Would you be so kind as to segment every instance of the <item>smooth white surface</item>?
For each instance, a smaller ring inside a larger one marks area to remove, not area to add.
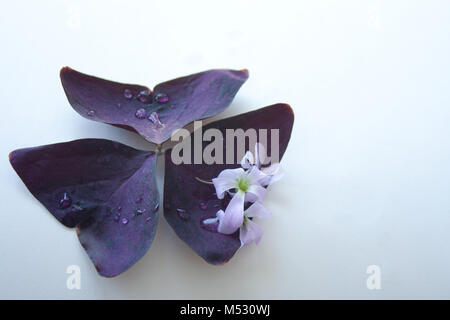
[[[258,298],[278,299],[323,298],[450,298],[450,196],[450,44],[450,1],[211,1],[56,1],[11,1],[3,3],[0,13],[1,63],[0,178],[0,298],[148,298],[152,299],[173,298]],[[117,81],[145,84],[151,87],[161,81],[212,68],[249,68],[250,76],[229,109],[214,118],[222,118],[279,102],[290,103],[296,118],[290,144],[281,164],[288,173],[284,179],[272,186],[265,203],[274,214],[273,219],[260,221],[266,232],[259,246],[243,247],[227,265],[209,266],[178,238],[161,215],[156,237],[150,250],[133,268],[115,279],[105,279],[98,276],[72,230],[61,226],[28,191],[10,166],[7,155],[14,149],[85,138],[109,138],[140,148],[150,148],[139,136],[120,129],[83,119],[69,106],[59,81],[59,69],[66,65],[86,73]],[[68,290],[66,268],[73,263],[81,267],[82,290]],[[381,290],[368,290],[366,268],[373,263],[381,268]]]

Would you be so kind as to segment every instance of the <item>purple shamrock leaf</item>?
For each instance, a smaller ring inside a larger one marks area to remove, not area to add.
[[[167,150],[165,154],[164,214],[165,218],[180,238],[189,245],[192,249],[209,263],[214,264],[221,264],[227,262],[241,246],[239,231],[229,235],[217,232],[218,223],[210,223],[215,220],[217,212],[226,208],[231,198],[227,192],[224,199],[220,200],[215,193],[215,189],[213,185],[202,182],[199,180],[210,180],[218,176],[224,169],[239,168],[242,158],[237,149],[237,143],[234,143],[234,150],[226,150],[226,143],[223,143],[223,164],[191,164],[185,163],[175,164],[172,158],[174,149]],[[293,125],[294,117],[292,109],[286,104],[277,104],[243,114],[211,123],[203,127],[201,131],[205,132],[209,129],[218,129],[225,138],[227,129],[241,129],[245,132],[249,129],[256,129],[257,140],[261,141],[261,134],[267,129],[267,142],[271,142],[272,134],[272,129],[278,129],[278,148],[279,160],[283,156],[289,141]],[[194,163],[195,142],[190,145],[190,163]],[[233,151],[234,159],[227,165],[225,159],[229,151]],[[201,149],[203,155],[209,147],[210,142],[203,141]],[[267,154],[272,156],[272,143],[267,143]],[[247,140],[245,150],[253,150],[254,146],[250,146]],[[263,165],[268,166],[271,162]]]
[[[154,178],[156,156],[155,152],[140,151],[116,142],[100,139],[82,139],[69,142],[16,150],[10,154],[10,163],[32,194],[63,224],[68,227],[76,227],[79,239],[100,274],[107,277],[113,277],[125,271],[141,258],[149,248],[155,234],[158,216],[159,198]]]
[[[144,86],[118,83],[87,75],[66,67],[60,73],[62,84],[68,99],[73,108],[82,116],[89,119],[106,123],[137,132],[147,140],[156,144],[160,144],[169,139],[173,131],[182,127],[195,120],[210,117],[219,113],[229,106],[232,100],[241,86],[248,78],[248,70],[211,70],[171,80],[157,85],[153,91]]]

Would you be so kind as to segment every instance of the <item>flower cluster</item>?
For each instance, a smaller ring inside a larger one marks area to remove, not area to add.
[[[252,220],[252,218],[268,218],[272,214],[262,205],[266,192],[265,187],[280,179],[284,174],[278,162],[267,167],[263,167],[266,153],[264,146],[258,142],[255,146],[254,155],[248,150],[241,161],[242,168],[230,169],[225,169],[219,174],[217,178],[212,179],[218,199],[223,199],[226,193],[230,194],[232,198],[225,210],[219,210],[216,215],[218,217],[209,221],[210,223],[219,221],[218,232],[225,234],[231,234],[240,229],[240,235],[241,247],[252,242],[258,243],[263,235],[263,230],[256,224]],[[247,206],[250,202],[251,206]]]

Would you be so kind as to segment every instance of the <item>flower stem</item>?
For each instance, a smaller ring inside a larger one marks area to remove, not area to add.
[[[195,177],[196,180],[203,183],[208,184],[213,184],[213,182],[211,181],[204,180],[197,177]]]

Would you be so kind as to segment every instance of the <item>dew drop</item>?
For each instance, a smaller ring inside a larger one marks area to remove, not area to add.
[[[207,210],[208,207],[206,203],[202,202],[199,204],[199,208],[204,211]]]
[[[123,92],[124,97],[127,99],[132,99],[133,95],[130,89],[125,89]]]
[[[205,219],[204,219],[200,222],[200,226],[204,229],[211,232],[218,232],[217,227],[218,229],[218,219],[216,218],[207,218]]]
[[[70,196],[65,192],[59,202],[59,206],[61,209],[65,209],[69,207],[72,203],[72,200]]]
[[[138,197],[140,198],[137,198],[135,202],[138,204],[141,203],[143,199],[142,200],[142,196]]]
[[[179,218],[185,221],[189,219],[189,215],[186,211],[186,210],[179,208],[176,211],[176,212]]]
[[[155,96],[155,100],[159,103],[167,103],[169,101],[169,97],[165,94],[163,93],[159,93]]]
[[[154,125],[155,129],[159,129],[163,127],[164,126],[162,122],[160,121],[158,113],[154,112],[152,112],[148,118],[148,120],[152,122]]]
[[[120,220],[120,216],[122,216],[120,214],[116,214],[114,218],[114,221],[117,222]]]
[[[138,98],[139,101],[143,103],[147,103],[150,102],[151,98],[151,92],[147,89],[140,91],[137,98]]]
[[[91,111],[88,111],[87,115],[90,117],[96,116],[95,115],[95,111],[93,110],[89,110]]]
[[[146,110],[143,108],[138,109],[135,113],[135,117],[139,119],[144,119],[146,115]]]
[[[152,211],[153,211],[153,213],[157,212],[159,209],[159,203],[156,203],[156,204]]]
[[[137,209],[136,211],[136,215],[141,215],[147,210],[143,209]]]
[[[125,225],[128,224],[129,220],[126,218],[122,218],[121,223]]]
[[[118,206],[117,209],[118,212],[121,212],[122,208],[122,206]]]
[[[150,222],[151,221],[151,217],[147,217],[146,220],[146,222]]]
[[[72,212],[76,212],[74,213],[80,212],[85,210],[79,205],[75,204],[71,207],[73,208]]]

